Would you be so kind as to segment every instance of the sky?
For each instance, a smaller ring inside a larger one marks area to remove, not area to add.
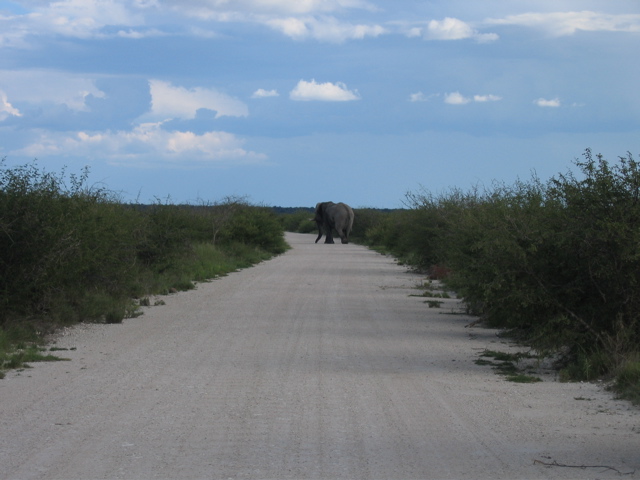
[[[126,202],[211,204],[229,197],[246,197],[252,204],[309,208],[322,201],[345,202],[357,208],[397,208],[405,205],[405,194],[426,191],[436,194],[531,179],[533,174],[544,180],[572,169],[587,147],[613,161],[629,152],[640,160],[640,1],[634,0],[57,0],[0,0],[0,152],[5,168],[35,162],[46,171],[78,173],[88,165],[90,184],[108,188]]]

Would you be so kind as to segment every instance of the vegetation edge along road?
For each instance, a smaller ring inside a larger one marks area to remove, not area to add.
[[[35,163],[11,168],[6,167],[3,160],[0,164],[0,292],[0,377],[3,370],[17,368],[28,362],[55,358],[40,353],[43,336],[58,328],[84,321],[119,323],[125,318],[135,316],[149,295],[191,289],[196,281],[204,281],[254,264],[284,252],[287,248],[279,219],[269,208],[252,205],[243,197],[229,197],[220,202],[197,205],[176,205],[160,201],[150,205],[127,204],[120,201],[116,194],[101,186],[88,186],[88,170],[78,175],[47,172]]]
[[[395,210],[357,209],[352,239],[378,250],[390,253],[411,267],[431,273],[463,298],[469,313],[479,316],[487,325],[504,329],[543,356],[556,358],[561,378],[568,380],[610,379],[616,392],[636,403],[640,402],[640,228],[640,167],[630,153],[612,163],[586,149],[582,160],[575,160],[576,173],[567,172],[544,182],[536,177],[510,185],[496,183],[489,188],[455,189],[437,196],[426,190],[407,194],[404,208]],[[191,288],[193,284],[250,265],[286,251],[283,231],[309,232],[315,227],[306,208],[286,214],[236,197],[193,205],[179,205],[158,201],[152,205],[124,204],[116,194],[101,186],[89,186],[87,169],[78,175],[46,172],[35,164],[9,168],[0,162],[0,263],[4,272],[0,280],[0,371],[21,364],[20,358],[50,329],[86,320],[116,323],[136,314],[138,304],[151,294]]]

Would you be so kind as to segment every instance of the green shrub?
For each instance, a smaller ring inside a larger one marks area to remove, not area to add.
[[[640,357],[636,355],[635,357],[630,358],[623,364],[619,367],[616,373],[615,386],[615,390],[619,393],[621,397],[629,400],[638,406],[640,403]]]
[[[281,214],[279,218],[285,231],[300,233],[308,233],[317,232],[317,227],[313,219],[314,213],[308,210],[300,209],[293,213]]]
[[[248,244],[275,253],[283,253],[286,249],[286,244],[284,240],[284,233],[282,227],[275,214],[269,208],[244,206],[235,213],[226,230],[223,237],[226,242],[238,242]]]
[[[0,265],[4,273],[0,279],[0,326],[12,315],[55,316],[55,304],[80,304],[86,293],[98,289],[117,296],[125,295],[123,289],[134,278],[136,270],[136,245],[137,219],[135,213],[117,203],[107,190],[85,187],[87,171],[80,177],[70,176],[71,187],[67,187],[65,176],[40,171],[35,164],[0,171]]]
[[[244,267],[283,252],[287,249],[281,224],[269,209],[250,205],[242,199],[228,197],[224,202],[201,206],[179,205],[157,202],[153,205],[126,205],[104,187],[87,186],[88,169],[78,175],[47,172],[36,164],[7,168],[4,159],[0,162],[0,316],[0,355],[6,355],[25,336],[20,332],[47,333],[57,325],[87,320],[117,323],[137,314],[137,305],[132,299],[145,295],[194,288],[193,280],[202,280]]]
[[[394,212],[367,224],[363,237],[369,245],[381,245],[404,262],[421,269],[434,268],[447,272],[446,284],[466,301],[468,312],[481,316],[489,325],[510,330],[542,352],[562,352],[566,377],[592,379],[614,372],[639,350],[640,337],[640,168],[630,153],[613,164],[586,149],[582,160],[575,160],[575,172],[559,175],[544,183],[534,176],[529,182],[517,181],[513,185],[495,184],[486,189],[456,190],[437,196],[425,191],[407,194],[407,210]]]
[[[384,222],[387,215],[385,211],[378,210],[370,208],[355,208],[354,213],[355,218],[352,231],[350,235],[350,240],[360,243],[364,243],[367,242],[367,235],[370,234]]]

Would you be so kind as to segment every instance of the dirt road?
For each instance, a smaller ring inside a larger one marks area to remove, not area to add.
[[[72,361],[36,365],[33,369],[12,373],[0,382],[0,479],[439,479],[640,478],[640,413],[591,384],[560,384],[548,377],[542,384],[513,384],[474,362],[483,349],[509,349],[491,330],[464,327],[472,318],[451,313],[458,308],[456,300],[445,300],[441,308],[429,308],[423,298],[411,296],[421,279],[393,261],[357,245],[314,245],[312,235],[287,234],[293,250],[259,266],[198,286],[197,290],[165,297],[166,305],[146,308],[144,316],[111,326],[79,326],[57,340],[57,346],[76,349],[58,353]],[[550,467],[538,462],[572,465]],[[600,465],[615,468],[581,468]]]

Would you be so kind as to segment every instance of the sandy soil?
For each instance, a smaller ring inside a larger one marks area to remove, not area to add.
[[[315,236],[287,234],[293,250],[270,261],[199,286],[197,290],[164,297],[166,305],[146,308],[144,315],[115,326],[82,325],[57,338],[57,347],[77,349],[58,352],[72,361],[34,365],[34,369],[10,373],[0,384],[0,478],[5,479],[393,479],[595,479],[640,477],[640,411],[614,399],[597,384],[558,384],[550,373],[541,384],[513,384],[474,362],[484,349],[511,349],[492,330],[464,327],[474,319],[460,314],[457,300],[445,300],[441,308],[429,308],[413,289],[423,279],[384,257],[357,245],[314,245]]]

